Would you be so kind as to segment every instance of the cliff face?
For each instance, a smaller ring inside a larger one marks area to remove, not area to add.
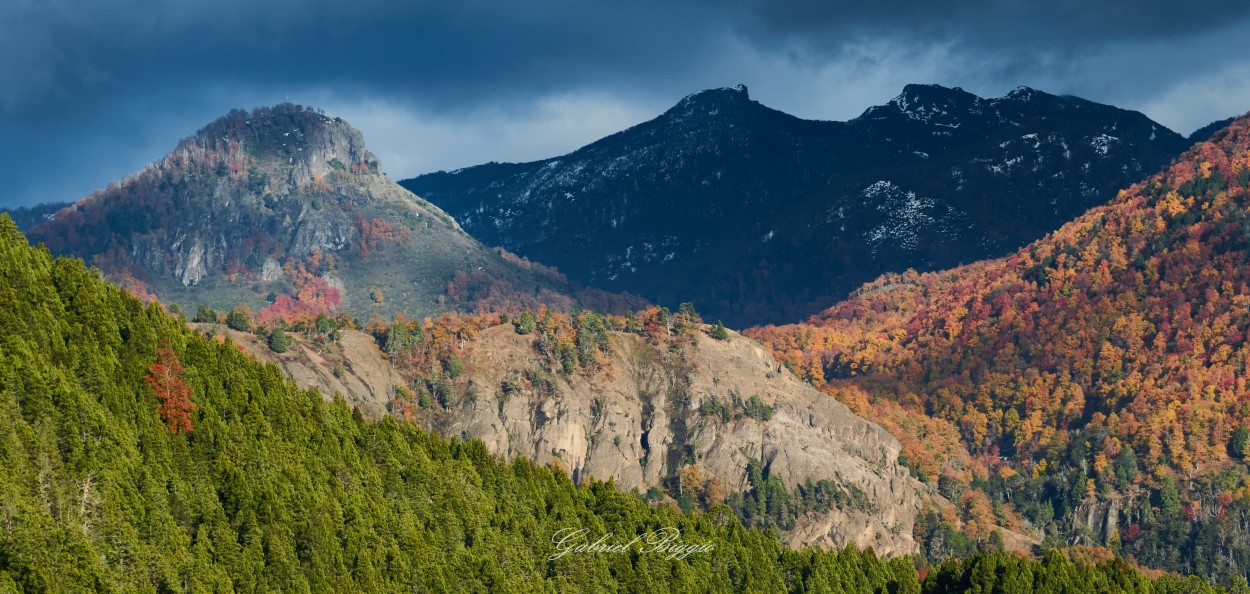
[[[839,546],[851,542],[885,553],[913,553],[912,521],[927,497],[921,484],[898,465],[899,442],[880,427],[853,414],[846,406],[804,384],[774,362],[761,345],[734,333],[725,342],[698,335],[697,345],[683,356],[655,348],[635,334],[612,333],[609,361],[598,373],[551,376],[537,383],[524,380],[534,369],[533,338],[517,335],[509,325],[485,330],[476,340],[466,366],[469,390],[476,397],[464,399],[428,424],[446,435],[482,439],[495,454],[527,457],[543,463],[563,465],[575,480],[613,477],[620,489],[646,491],[693,465],[704,476],[718,476],[729,493],[749,491],[748,461],[757,460],[791,489],[821,478],[860,489],[869,497],[873,511],[834,508],[831,512],[802,518],[787,539],[794,545]],[[707,412],[706,399],[728,401],[736,394],[745,399],[755,395],[773,411],[767,420],[743,416],[727,420]]]
[[[949,506],[949,502],[931,493],[898,464],[899,442],[880,427],[857,416],[844,405],[804,384],[774,362],[760,344],[732,332],[726,342],[699,336],[695,347],[678,354],[654,347],[635,334],[611,333],[609,357],[600,371],[567,376],[542,373],[535,357],[532,336],[519,336],[509,324],[484,329],[468,347],[464,374],[456,380],[461,395],[444,409],[420,417],[422,423],[448,437],[482,440],[495,456],[521,456],[564,468],[575,481],[613,478],[620,489],[647,492],[693,466],[705,480],[716,476],[728,494],[750,492],[749,464],[754,460],[791,490],[826,478],[842,488],[862,490],[866,506],[834,506],[828,512],[804,514],[783,538],[791,546],[839,547],[849,542],[890,555],[916,552],[912,531],[915,517],[924,505]],[[197,330],[226,335],[244,350],[281,368],[302,386],[320,390],[328,399],[337,393],[368,417],[381,417],[403,379],[368,335],[349,330],[336,342],[318,343],[293,332],[294,344],[286,353],[274,353],[252,334],[235,332],[218,325],[197,325]],[[755,396],[772,411],[766,419],[737,414],[728,419],[707,412],[709,398],[729,401],[734,393],[745,399]]]

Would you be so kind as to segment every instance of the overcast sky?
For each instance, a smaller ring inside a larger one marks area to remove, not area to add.
[[[0,203],[9,206],[75,199],[143,167],[206,123],[230,110],[288,101],[317,106],[356,125],[393,179],[491,161],[531,160],[562,154],[607,134],[654,117],[692,91],[744,83],[763,104],[806,118],[846,120],[895,96],[907,82],[960,86],[981,96],[999,96],[1020,84],[1135,109],[1183,134],[1217,119],[1250,112],[1250,3],[1243,0],[1099,0],[871,0],[697,0],[582,2],[567,0],[490,1],[274,0],[0,0]]]

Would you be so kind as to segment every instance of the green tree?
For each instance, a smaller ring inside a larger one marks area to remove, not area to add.
[[[192,321],[198,323],[215,323],[218,321],[217,316],[217,312],[203,304],[200,304]]]
[[[293,340],[281,327],[275,327],[268,335],[267,344],[271,351],[278,353],[283,353],[287,351],[292,344]]]
[[[575,339],[578,363],[584,367],[590,367],[595,361],[595,353],[604,352],[608,349],[608,336],[607,329],[602,316],[592,311],[584,311],[578,317],[575,332]]]
[[[520,315],[518,319],[513,322],[514,328],[517,334],[522,335],[527,335],[533,332],[536,326],[536,320],[534,314],[528,310],[526,310]]]
[[[692,302],[683,302],[679,307],[678,313],[686,317],[691,323],[698,323],[702,321]]]
[[[415,343],[415,338],[405,321],[397,320],[390,325],[385,333],[384,351],[394,359],[403,351],[409,348]]]
[[[232,309],[226,317],[226,324],[229,328],[243,332],[251,331],[251,313],[245,305],[239,305]]]
[[[1243,425],[1239,425],[1232,435],[1228,445],[1229,455],[1238,459],[1246,459],[1250,451],[1250,429]]]
[[[757,394],[753,394],[745,403],[743,409],[744,414],[751,418],[762,422],[770,420],[773,415],[774,411],[772,407],[767,405]]]
[[[729,334],[722,321],[718,321],[716,325],[710,330],[710,337],[716,340],[723,341],[729,339]]]

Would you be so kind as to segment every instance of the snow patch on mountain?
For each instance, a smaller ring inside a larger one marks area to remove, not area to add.
[[[1117,137],[1104,134],[1099,134],[1088,139],[1090,146],[1101,156],[1107,156],[1112,145],[1118,145],[1121,140]]]
[[[881,246],[889,245],[906,251],[917,250],[921,235],[934,232],[953,235],[958,233],[957,221],[961,218],[953,209],[932,199],[904,189],[889,180],[880,180],[863,189],[860,195],[886,217],[884,221],[867,231],[864,235],[875,255]]]

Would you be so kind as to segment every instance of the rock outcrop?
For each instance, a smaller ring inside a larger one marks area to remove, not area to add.
[[[510,325],[486,329],[475,341],[465,368],[473,398],[465,398],[429,425],[446,435],[482,439],[495,454],[525,457],[566,468],[575,480],[613,478],[620,489],[646,491],[692,465],[705,476],[716,475],[730,492],[748,491],[747,462],[757,460],[792,490],[807,481],[829,480],[858,488],[869,497],[874,511],[835,508],[827,514],[804,518],[786,539],[794,545],[816,544],[831,547],[851,542],[885,553],[911,553],[916,549],[912,537],[913,519],[928,497],[925,487],[898,464],[899,442],[884,429],[853,414],[846,406],[810,387],[775,362],[760,344],[731,332],[729,340],[717,341],[699,333],[695,347],[681,356],[652,346],[636,334],[612,333],[609,361],[595,374],[549,375],[539,382],[525,381],[536,372],[532,337],[517,335]],[[767,420],[745,416],[728,420],[705,411],[705,399],[730,400],[734,394],[745,400],[755,395],[772,410]]]
[[[912,535],[916,517],[925,507],[950,508],[951,503],[914,478],[899,463],[900,443],[883,428],[854,414],[848,407],[805,384],[776,363],[759,343],[732,332],[723,342],[698,333],[694,345],[676,351],[652,345],[637,334],[610,332],[608,354],[597,371],[580,370],[568,375],[548,372],[535,351],[533,335],[519,336],[510,324],[483,329],[464,346],[463,374],[456,378],[445,408],[437,405],[415,416],[426,427],[448,437],[482,440],[493,454],[506,457],[520,456],[565,469],[576,482],[612,479],[621,490],[643,492],[671,487],[683,471],[693,467],[704,479],[717,478],[727,494],[751,492],[750,467],[754,464],[782,482],[789,491],[824,480],[861,494],[864,500],[854,505],[836,505],[824,512],[806,511],[782,537],[788,545],[834,548],[851,543],[888,555],[919,552]],[[337,393],[368,417],[377,418],[390,411],[397,386],[410,385],[367,334],[346,329],[339,340],[318,342],[293,332],[294,343],[286,353],[274,353],[253,334],[236,332],[216,324],[201,324],[198,330],[223,334],[259,359],[277,364],[294,380],[331,398]],[[732,401],[735,395],[748,402],[755,395],[768,414],[716,414],[714,405]],[[1033,536],[1001,530],[1012,550],[1028,550],[1037,541]]]

